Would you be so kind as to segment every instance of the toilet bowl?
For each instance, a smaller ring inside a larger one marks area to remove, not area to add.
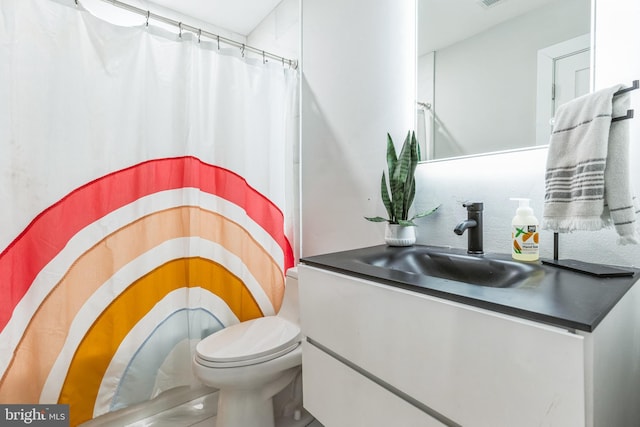
[[[293,268],[287,272],[283,302],[277,315],[258,318],[227,327],[207,337],[198,343],[192,363],[194,374],[204,384],[219,389],[218,413],[216,419],[216,427],[274,427],[273,397],[294,380],[301,368],[302,359],[301,338],[299,323],[297,269]]]

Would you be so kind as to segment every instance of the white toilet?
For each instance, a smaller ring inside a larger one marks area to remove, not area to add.
[[[274,415],[272,398],[294,380],[300,370],[302,360],[301,337],[299,322],[297,269],[293,268],[287,271],[283,303],[277,315],[258,318],[227,327],[207,337],[197,344],[193,364],[193,370],[196,377],[206,385],[219,389],[218,413],[216,419],[216,427],[274,427]]]

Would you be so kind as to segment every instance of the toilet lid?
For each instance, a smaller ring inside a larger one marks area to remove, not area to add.
[[[291,351],[299,345],[300,339],[300,327],[291,322],[276,316],[268,316],[239,323],[223,329],[207,337],[198,343],[196,347],[196,355],[201,362],[210,366],[217,366],[221,364],[238,365],[268,360]]]

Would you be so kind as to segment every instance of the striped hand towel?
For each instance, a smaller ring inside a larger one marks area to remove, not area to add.
[[[559,232],[569,232],[577,230],[597,230],[614,225],[619,235],[618,243],[638,243],[636,216],[638,212],[637,200],[631,196],[629,177],[629,141],[628,120],[611,122],[612,116],[624,115],[630,99],[627,94],[613,97],[614,93],[624,86],[617,85],[575,99],[559,107],[556,113],[549,147],[545,180],[545,200],[542,226],[546,229]]]

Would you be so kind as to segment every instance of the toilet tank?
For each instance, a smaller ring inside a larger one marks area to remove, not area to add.
[[[287,270],[285,281],[285,289],[282,304],[277,316],[284,318],[295,324],[299,324],[299,311],[298,288],[298,272],[296,266]]]

